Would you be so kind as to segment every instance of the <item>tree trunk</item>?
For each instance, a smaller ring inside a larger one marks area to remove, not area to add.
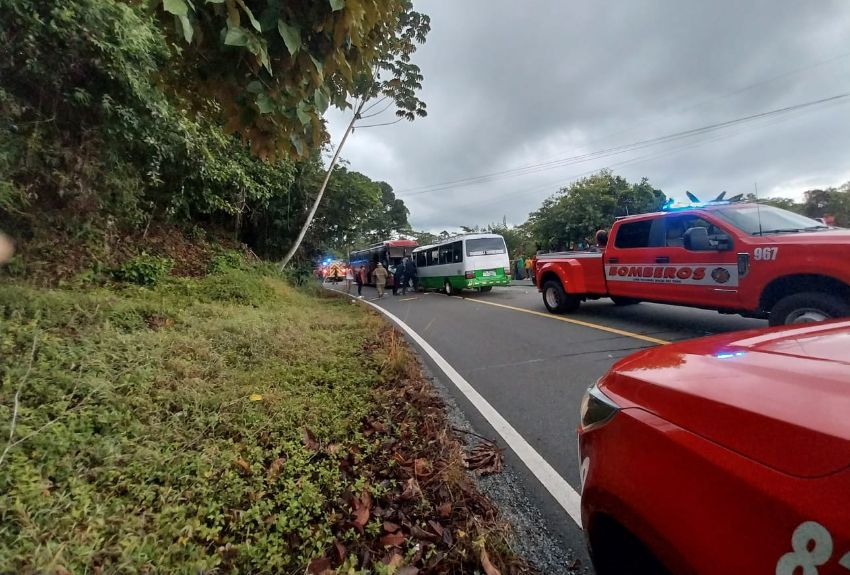
[[[304,223],[295,241],[279,265],[282,271],[288,264],[300,246],[312,222],[325,190],[344,144],[353,128],[365,103],[365,98],[357,107],[335,153],[327,170],[326,175]]]

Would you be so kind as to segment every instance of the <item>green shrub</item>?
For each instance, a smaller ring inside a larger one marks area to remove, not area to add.
[[[158,284],[162,280],[167,277],[173,266],[173,260],[166,258],[143,254],[132,259],[126,262],[120,267],[112,272],[114,278],[119,281],[145,286],[153,286]]]
[[[243,269],[247,265],[244,257],[240,252],[233,250],[226,250],[216,254],[211,258],[209,266],[209,273],[219,273],[227,270],[236,269],[236,270]]]
[[[372,407],[370,393],[381,367],[361,351],[375,336],[376,327],[358,307],[309,298],[280,281],[249,272],[232,270],[201,280],[171,278],[152,289],[39,290],[20,285],[0,284],[0,436],[7,441],[15,391],[25,378],[14,438],[30,437],[9,451],[0,469],[0,573],[294,573],[333,545],[333,518],[345,493],[359,493],[367,480],[358,466],[342,473],[341,462],[353,447],[365,459],[379,444],[360,435],[362,421]],[[267,304],[257,308],[195,301],[198,293],[219,298],[264,297]],[[323,445],[339,444],[339,454],[314,453],[301,439],[307,426]],[[339,541],[352,549],[359,537],[354,530]]]
[[[210,275],[200,281],[196,294],[202,301],[213,302],[224,302],[259,307],[269,302],[275,293],[268,284],[267,279],[258,273],[250,271],[228,269],[219,273]]]

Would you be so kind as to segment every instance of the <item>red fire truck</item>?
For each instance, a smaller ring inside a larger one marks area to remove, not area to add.
[[[768,318],[771,325],[793,324],[850,316],[850,230],[831,227],[820,222],[776,207],[747,202],[710,202],[680,207],[667,207],[665,211],[621,218],[614,223],[605,246],[594,251],[539,254],[535,261],[535,279],[545,305],[551,313],[575,312],[582,301],[610,297],[618,306],[647,301],[711,309],[751,317]]]

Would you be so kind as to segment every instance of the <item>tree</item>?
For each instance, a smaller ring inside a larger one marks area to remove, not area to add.
[[[154,0],[160,5],[163,18],[174,23],[175,40],[183,45],[181,64],[169,73],[170,84],[178,90],[196,93],[200,102],[213,98],[221,105],[222,119],[249,142],[253,151],[262,156],[307,156],[328,141],[322,116],[330,105],[362,112],[362,102],[378,92],[373,90],[376,76],[385,75],[379,91],[395,103],[397,117],[410,120],[425,114],[425,105],[415,96],[421,77],[418,67],[410,63],[410,56],[429,31],[429,18],[413,10],[411,0]]]
[[[639,184],[629,184],[625,179],[606,170],[592,176],[582,179],[563,189],[557,194],[545,200],[541,208],[530,215],[526,225],[534,241],[542,247],[563,249],[584,241],[589,241],[597,230],[609,228],[617,216],[644,213],[660,209],[666,198],[663,192],[652,187],[645,177]]]
[[[385,182],[376,182],[381,192],[380,200],[381,204],[381,209],[372,213],[370,218],[366,225],[366,233],[364,239],[373,242],[381,241],[402,234],[411,232],[410,225],[408,221],[409,212],[403,200],[395,196],[392,186]]]
[[[361,77],[352,90],[357,99],[351,119],[334,154],[323,182],[301,229],[290,249],[280,263],[281,269],[285,268],[298,249],[311,224],[322,198],[329,179],[349,134],[357,127],[366,128],[392,124],[404,119],[411,121],[426,115],[425,106],[416,95],[421,86],[422,77],[417,66],[410,62],[410,56],[416,49],[415,42],[424,42],[425,36],[430,29],[430,21],[428,17],[412,11],[410,1],[403,0],[407,11],[398,23],[397,40],[384,45],[385,51],[378,53],[370,75]],[[381,115],[393,104],[396,108],[397,120],[389,122],[357,123]],[[375,107],[384,105],[376,111],[372,111]]]
[[[837,188],[817,189],[805,192],[802,208],[802,213],[813,218],[819,218],[830,216],[834,218],[835,225],[843,227],[850,226],[850,181]]]

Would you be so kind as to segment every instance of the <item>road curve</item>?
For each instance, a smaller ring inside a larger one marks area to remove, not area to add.
[[[579,405],[585,389],[601,376],[616,360],[642,348],[710,334],[766,326],[766,321],[721,315],[711,311],[647,303],[619,308],[606,299],[584,303],[578,312],[565,316],[548,315],[537,290],[527,282],[516,282],[510,287],[493,289],[490,293],[465,292],[458,297],[433,293],[411,293],[375,300],[375,290],[364,287],[363,298],[394,315],[441,357],[481,398],[576,492],[580,492],[576,439]],[[552,492],[552,488],[520,447],[506,450],[507,464],[520,479],[530,500],[538,507],[550,533],[554,534],[559,544],[572,549],[588,565],[580,529]],[[499,426],[481,415],[481,409],[457,387],[445,381],[456,402],[479,434],[499,438]],[[423,358],[439,379],[451,379],[425,352]]]

